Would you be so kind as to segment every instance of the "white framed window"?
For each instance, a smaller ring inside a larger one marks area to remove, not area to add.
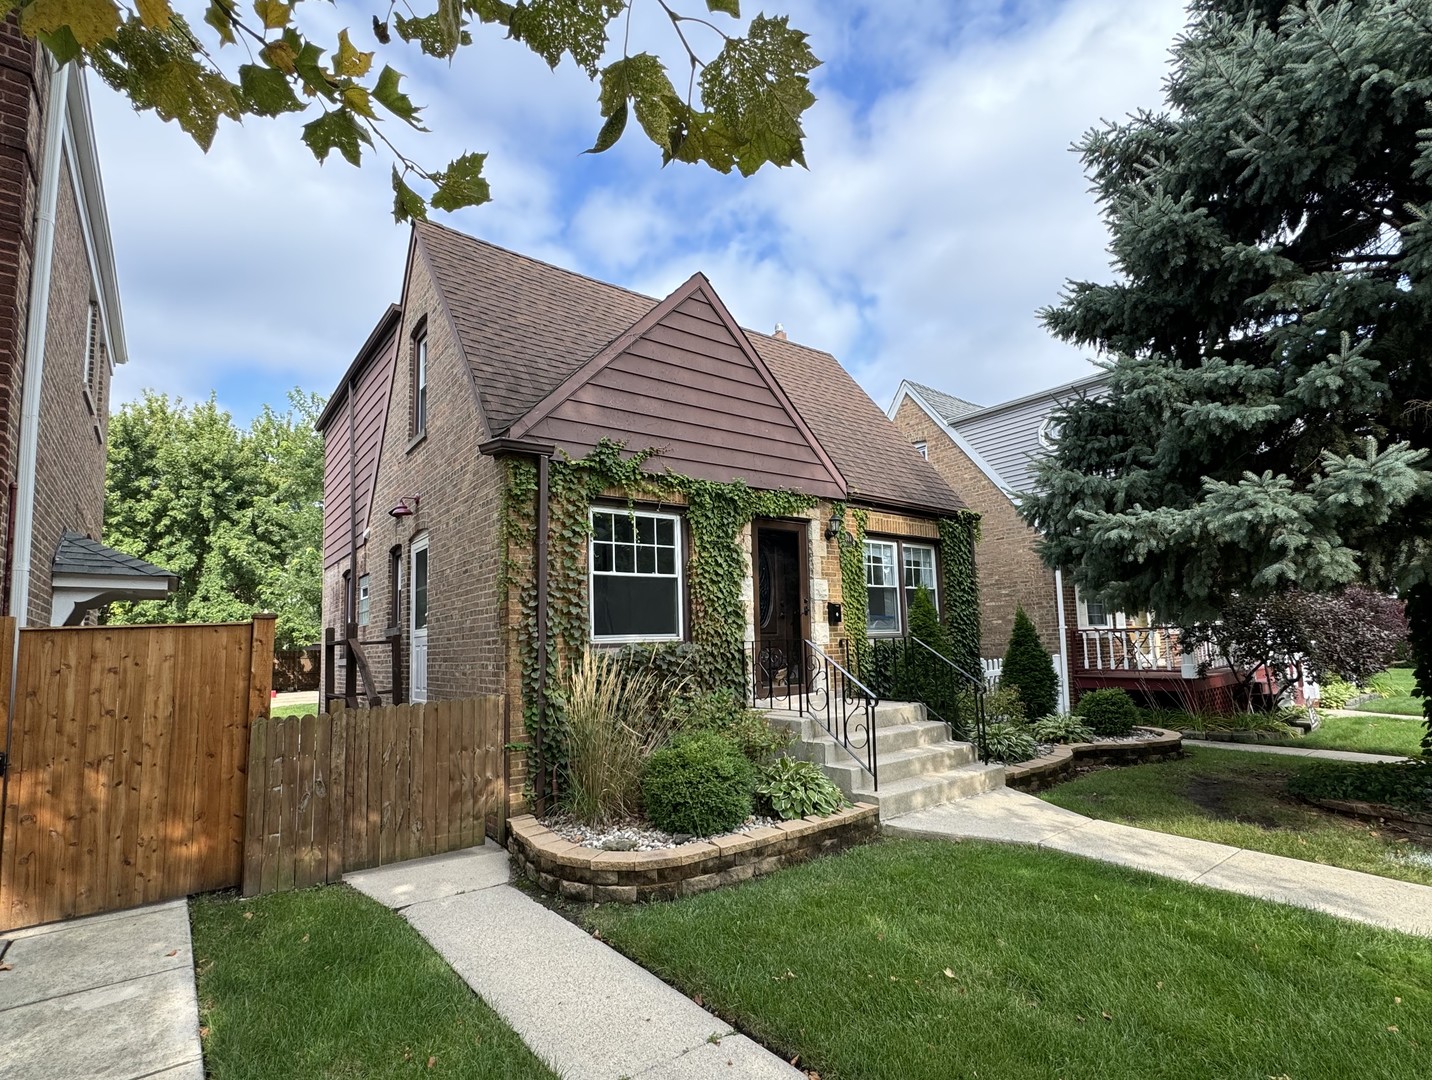
[[[85,387],[93,392],[96,383],[102,346],[101,341],[101,321],[99,303],[92,299],[89,304],[86,348],[83,375]]]
[[[938,613],[939,608],[938,579],[936,568],[936,550],[933,546],[921,544],[902,543],[903,581],[906,592],[906,611],[908,612],[918,590],[922,586],[927,590]]]
[[[928,443],[924,439],[914,442],[914,446],[917,452],[923,459],[928,460]]]
[[[1114,622],[1104,602],[1099,598],[1086,596],[1081,589],[1076,589],[1077,612],[1080,626],[1084,628],[1107,628],[1113,626]]]
[[[369,625],[371,612],[370,591],[370,575],[365,573],[358,578],[357,619],[358,625],[365,626]]]
[[[590,511],[589,588],[592,639],[597,642],[675,641],[683,639],[683,566],[680,522],[677,515],[596,507]]]
[[[900,580],[898,574],[898,545],[892,541],[866,540],[864,546],[864,557],[867,591],[867,629],[870,634],[898,634],[901,629]]]
[[[412,434],[414,438],[425,433],[427,414],[428,368],[428,349],[425,331],[418,334],[413,341],[413,400],[412,411],[413,423]]]

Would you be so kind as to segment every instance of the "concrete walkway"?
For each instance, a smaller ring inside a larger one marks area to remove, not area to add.
[[[1369,763],[1394,763],[1408,760],[1407,757],[1346,751],[1253,743],[1246,743],[1184,738],[1184,747],[1206,747],[1230,751],[1262,753],[1328,760]]]
[[[11,1080],[200,1080],[204,1078],[187,904],[181,900],[140,909],[79,919],[1,935],[4,970],[0,970],[0,1078]]]
[[[654,976],[508,884],[508,853],[490,846],[346,875],[349,885],[400,912],[539,1056],[567,1080],[706,1080],[723,1077],[763,1080],[803,1080],[803,1075]]]
[[[1214,888],[1321,911],[1341,917],[1422,936],[1432,936],[1432,887],[1324,865],[1093,819],[1011,789],[1001,789],[885,821],[886,834],[921,838],[974,839],[1027,844],[1071,853]]]

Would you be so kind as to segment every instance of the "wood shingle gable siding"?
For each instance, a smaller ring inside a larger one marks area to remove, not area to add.
[[[830,353],[740,328],[726,313],[713,287],[702,277],[703,298],[684,297],[650,327],[633,332],[661,301],[517,254],[429,221],[414,226],[414,246],[427,263],[469,370],[488,438],[503,438],[584,367],[601,357],[601,379],[562,399],[569,411],[551,416],[554,429],[563,424],[561,441],[579,452],[605,435],[636,449],[660,445],[669,451],[658,466],[726,481],[749,469],[746,482],[938,515],[962,510],[966,504],[916,451]],[[824,476],[809,454],[829,465]]]
[[[622,437],[630,444],[661,448],[649,467],[720,482],[739,478],[760,489],[791,486],[818,496],[837,498],[845,493],[844,479],[794,409],[774,376],[731,318],[703,275],[697,274],[639,320],[631,328],[577,370],[529,414],[512,426],[511,436],[554,442],[574,458],[585,455],[604,437]]]

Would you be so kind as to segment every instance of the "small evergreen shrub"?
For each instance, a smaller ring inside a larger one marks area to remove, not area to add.
[[[704,836],[727,832],[752,814],[753,767],[734,742],[712,732],[676,735],[668,745],[648,756],[642,778],[641,791],[648,819],[658,828],[671,833]]]
[[[988,725],[985,730],[985,738],[987,755],[991,760],[1006,763],[1017,763],[1027,761],[1035,757],[1037,749],[1036,740],[1029,726],[1023,723],[1005,722],[996,722]]]
[[[1017,690],[1029,716],[1038,717],[1054,713],[1058,702],[1058,678],[1051,656],[1040,641],[1036,628],[1021,605],[1016,611],[1015,621],[1000,674],[1001,685]]]
[[[711,732],[731,740],[751,762],[758,765],[770,760],[787,748],[794,739],[794,733],[774,727],[763,713],[745,707],[733,691],[719,690],[687,698],[679,698],[668,707],[666,714],[667,724],[675,731],[687,733]]]
[[[1030,727],[1031,733],[1037,742],[1046,743],[1079,743],[1091,741],[1094,737],[1093,731],[1081,718],[1068,714],[1050,714],[1032,723]]]
[[[1300,797],[1359,801],[1396,807],[1416,812],[1432,812],[1432,763],[1419,761],[1392,763],[1378,763],[1318,762],[1298,771],[1288,780],[1288,791]]]
[[[952,656],[953,648],[948,629],[941,622],[936,608],[927,588],[921,584],[909,604],[909,625],[910,633],[942,656],[948,658]]]
[[[1138,710],[1132,698],[1123,689],[1111,688],[1089,692],[1081,697],[1074,711],[1076,715],[1082,717],[1095,735],[1103,737],[1117,737],[1131,733],[1139,717]]]
[[[996,686],[985,694],[985,714],[988,721],[1003,721],[1022,724],[1028,718],[1028,713],[1017,688],[1002,681]]]
[[[846,801],[842,792],[814,763],[782,757],[761,768],[755,791],[760,808],[787,821],[811,815],[828,815],[842,808]]]

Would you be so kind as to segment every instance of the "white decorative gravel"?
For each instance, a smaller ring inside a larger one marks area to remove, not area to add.
[[[552,816],[541,822],[562,839],[590,848],[610,850],[648,851],[674,848],[686,843],[701,841],[708,838],[671,834],[655,828],[648,823],[634,820],[601,827],[587,825],[564,816]],[[753,815],[730,832],[741,833],[780,824],[779,819]]]

